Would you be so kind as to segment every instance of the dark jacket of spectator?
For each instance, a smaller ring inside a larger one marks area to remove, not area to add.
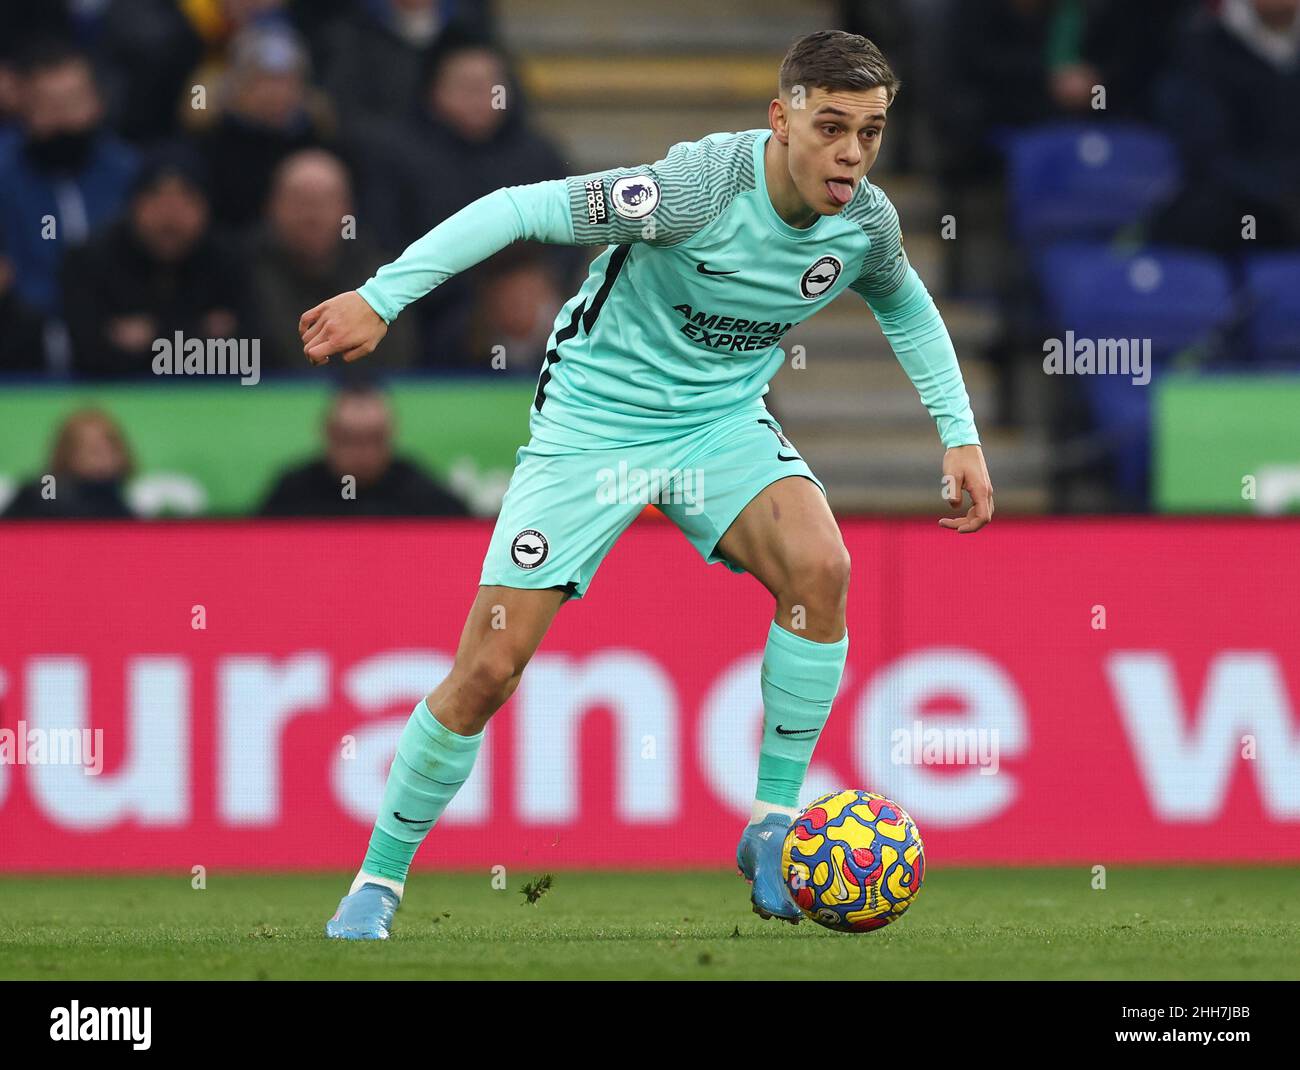
[[[214,216],[221,224],[236,228],[247,228],[261,217],[273,172],[285,158],[302,149],[324,146],[328,141],[305,113],[289,127],[275,128],[249,122],[236,115],[224,115],[201,138],[201,145],[211,177]]]
[[[155,261],[137,240],[128,222],[122,220],[86,247],[71,254],[66,267],[66,320],[73,343],[73,366],[81,375],[103,377],[145,375],[151,372],[154,338],[171,339],[178,329],[188,338],[235,337],[240,331],[241,312],[245,305],[242,265],[227,244],[208,234],[182,262],[162,264]],[[126,345],[117,325],[127,318],[149,322],[149,329],[141,333],[143,344]]]
[[[985,177],[1000,170],[1000,158],[993,140],[999,127],[1018,127],[1047,120],[1059,113],[1048,92],[1049,46],[1056,6],[1048,0],[953,0],[939,30],[943,40],[941,73],[935,99],[941,102],[935,113],[945,174],[954,179]]]
[[[45,370],[42,317],[18,296],[14,289],[12,265],[0,257],[0,373],[38,373]]]
[[[42,495],[43,486],[40,480],[29,481],[20,488],[3,513],[4,519],[125,519],[134,517],[123,496],[121,482],[115,479],[93,480],[80,480],[64,477],[57,482],[57,496],[48,499]]]
[[[488,5],[474,0],[425,0],[424,7],[404,11],[391,0],[365,0],[359,9],[330,21],[320,35],[319,62],[324,88],[329,93],[344,129],[354,129],[377,120],[388,121],[407,113],[416,97],[425,64],[425,55],[449,25],[470,27],[478,32],[486,32],[490,23]]]
[[[122,136],[138,145],[161,140],[177,133],[179,111],[191,86],[191,75],[203,56],[204,42],[176,0],[113,0],[105,11],[96,46],[103,61],[102,77],[112,123]]]
[[[1220,18],[1206,16],[1188,30],[1160,92],[1162,123],[1180,145],[1185,171],[1184,191],[1156,225],[1156,240],[1241,252],[1243,215],[1255,216],[1258,246],[1300,246],[1300,52],[1293,53],[1290,62],[1269,60]]]
[[[59,305],[59,267],[66,250],[85,241],[93,230],[115,217],[120,211],[137,167],[136,153],[112,135],[99,130],[81,142],[66,141],[55,145],[40,145],[25,139],[12,141],[0,154],[0,250],[13,262],[16,274],[15,287],[21,298],[44,314],[58,313]],[[44,237],[46,217],[54,220],[56,238]]]
[[[314,516],[319,517],[354,516],[465,516],[468,512],[464,502],[443,488],[411,462],[397,456],[378,480],[357,490],[355,499],[343,498],[341,479],[323,459],[313,461],[285,473],[279,478],[260,511],[262,516]]]
[[[1202,0],[1145,0],[1138,4],[1123,0],[1090,0],[1083,8],[1085,13],[1080,44],[1080,59],[1093,69],[1106,92],[1105,116],[1151,120],[1155,110],[1155,87],[1186,21],[1204,6]]]

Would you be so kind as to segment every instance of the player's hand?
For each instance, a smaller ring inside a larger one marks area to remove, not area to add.
[[[976,444],[949,448],[944,455],[942,492],[950,507],[957,509],[963,504],[963,491],[969,493],[973,504],[964,517],[939,519],[940,526],[962,533],[972,533],[978,531],[992,519],[994,511],[992,486],[981,448]]]
[[[309,310],[300,317],[299,330],[307,359],[314,365],[327,364],[331,355],[340,354],[345,361],[350,362],[373,352],[386,333],[389,326],[356,291],[350,291],[331,298]]]

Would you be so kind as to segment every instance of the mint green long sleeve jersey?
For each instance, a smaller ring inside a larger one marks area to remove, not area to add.
[[[655,164],[501,189],[477,200],[424,235],[361,287],[358,293],[387,322],[440,283],[517,240],[606,247],[593,261],[584,284],[556,316],[530,415],[533,437],[573,447],[668,438],[748,405],[761,405],[770,380],[786,358],[781,343],[786,333],[850,287],[866,301],[933,419],[945,447],[980,443],[951,339],[929,294],[905,255],[896,211],[883,192],[863,179],[846,207],[801,229],[788,224],[776,213],[765,188],[764,151],[770,130],[752,130],[679,143]]]

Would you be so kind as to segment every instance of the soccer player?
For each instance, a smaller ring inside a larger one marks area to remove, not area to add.
[[[969,402],[947,329],[903,250],[897,214],[884,193],[864,179],[878,154],[897,80],[878,48],[861,36],[826,30],[797,40],[784,58],[766,129],[717,134],[673,146],[658,163],[496,190],[443,221],[362,286],[310,309],[299,321],[305,354],[314,364],[369,355],[404,308],[439,284],[519,239],[606,247],[555,321],[530,414],[531,440],[520,450],[450,673],[414,710],[401,736],[367,852],[351,888],[326,926],[328,937],[387,939],[413,855],[471,770],[489,718],[508,699],[561,604],[584,595],[601,560],[644,506],[644,498],[612,503],[601,491],[601,470],[682,471],[706,492],[657,502],[707,560],[753,575],[776,599],[761,669],[764,721],[754,806],[736,852],[756,913],[795,922],[800,916],[781,879],[780,852],[813,751],[840,683],[848,645],[845,616],[850,561],[821,484],[764,405],[767,384],[786,357],[779,344],[788,331],[849,288],[866,301],[933,418],[942,442],[945,497],[954,509],[971,496],[967,514],[939,522],[956,533],[976,532],[993,516],[992,490]]]

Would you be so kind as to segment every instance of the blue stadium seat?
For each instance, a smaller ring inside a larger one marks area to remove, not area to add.
[[[1153,351],[1167,356],[1203,339],[1225,322],[1231,311],[1231,283],[1227,267],[1214,255],[1179,249],[1151,247],[1134,252],[1120,252],[1100,243],[1073,242],[1057,244],[1046,250],[1041,260],[1043,289],[1055,322],[1064,329],[1072,329],[1081,337],[1150,337]]]
[[[1245,270],[1250,316],[1247,334],[1251,359],[1262,363],[1300,366],[1300,253],[1278,253],[1274,254],[1259,254],[1246,261]]]
[[[1133,253],[1118,253],[1098,243],[1067,243],[1049,247],[1041,258],[1041,282],[1052,319],[1062,333],[1073,331],[1075,339],[1149,339],[1154,381],[1165,359],[1194,345],[1210,343],[1233,312],[1230,274],[1220,260],[1207,254],[1152,248]],[[1118,487],[1135,501],[1144,500],[1149,450],[1149,386],[1135,384],[1129,374],[1090,374],[1079,377],[1096,427],[1112,442]]]
[[[1008,188],[1013,226],[1020,241],[1032,248],[1054,241],[1109,237],[1119,229],[1144,217],[1176,190],[1180,177],[1178,155],[1172,142],[1160,132],[1134,123],[1094,124],[1064,123],[1040,126],[1008,134],[1003,143],[1008,165]]]

